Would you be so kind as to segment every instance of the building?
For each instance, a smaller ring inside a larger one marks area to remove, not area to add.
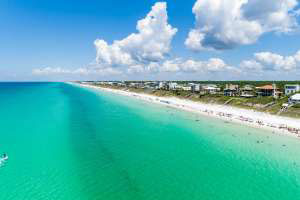
[[[176,90],[177,86],[177,83],[175,82],[169,82],[168,85],[168,90]]]
[[[300,104],[300,94],[296,94],[292,96],[289,98],[289,103],[292,104]]]
[[[204,90],[206,94],[217,94],[220,90],[220,88],[219,88],[214,85],[204,85],[202,89]]]
[[[191,91],[192,89],[192,87],[188,85],[184,85],[183,87],[182,85],[182,90],[187,91]]]
[[[275,84],[271,85],[267,85],[259,87],[256,87],[257,91],[257,96],[274,96],[272,97],[277,98],[281,96],[282,94],[282,92],[277,88]]]
[[[238,96],[239,94],[239,85],[227,84],[226,85],[224,91],[224,96]]]
[[[146,82],[145,84],[145,88],[152,89],[158,89],[159,87],[159,83],[157,82]]]
[[[145,86],[143,82],[131,82],[130,84],[129,82],[129,87],[136,88],[145,88]]]
[[[250,98],[255,96],[254,89],[253,91],[253,86],[249,85],[245,85],[244,87],[240,89],[240,95],[241,97]]]
[[[177,90],[183,90],[183,85],[177,84],[176,89]]]
[[[126,84],[122,82],[118,82],[117,85],[117,86],[122,87],[126,87]]]
[[[256,90],[257,97],[258,96],[272,96],[273,94],[273,90],[274,90],[272,85],[264,85],[266,86],[256,87],[257,92]]]
[[[195,93],[196,92],[200,92],[200,84],[191,84],[191,91]]]
[[[129,87],[136,87],[137,85],[137,83],[129,83]]]
[[[167,85],[167,83],[165,82],[159,82],[158,88],[161,89],[166,89]]]
[[[294,85],[285,85],[285,95],[289,95],[300,91],[300,85],[296,84]]]

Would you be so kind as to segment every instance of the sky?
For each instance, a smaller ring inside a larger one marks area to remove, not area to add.
[[[145,1],[137,0],[36,0],[0,0],[0,81],[58,81],[81,80],[300,80],[300,2],[296,0],[173,0],[160,1],[150,0]]]

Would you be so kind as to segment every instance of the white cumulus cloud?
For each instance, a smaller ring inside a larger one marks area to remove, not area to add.
[[[282,56],[282,55],[270,52],[262,52],[256,53],[254,54],[254,58],[250,60],[246,60],[241,62],[241,68],[246,71],[284,71],[286,72],[295,70],[300,69],[300,52],[299,50],[296,54],[288,56]]]
[[[258,62],[255,60],[246,60],[242,61],[240,65],[241,67],[244,71],[250,71],[261,72],[263,69],[263,65],[259,62]]]
[[[121,40],[117,40],[110,44],[105,41],[101,39],[97,39],[94,43],[97,51],[96,61],[99,66],[110,67],[129,67],[129,72],[134,71],[141,71],[141,65],[146,66],[144,65],[148,64],[152,62],[157,62],[163,60],[170,51],[172,38],[173,38],[177,31],[177,29],[168,24],[167,5],[165,2],[158,2],[153,6],[151,11],[147,15],[144,19],[139,20],[136,27],[138,32],[130,34],[129,36]]]
[[[204,73],[202,74],[208,73],[221,72],[228,71],[235,72],[239,72],[239,69],[229,65],[225,63],[222,59],[218,58],[211,58],[206,61],[190,59],[186,60],[179,58],[175,58],[177,59],[165,60],[164,62],[158,63],[150,63],[146,68],[148,72],[166,72],[173,73],[177,72],[190,73]]]
[[[134,66],[129,66],[127,70],[127,73],[131,74],[144,73],[145,71],[145,69],[143,65],[132,65]]]
[[[296,60],[294,56],[289,56],[285,57],[278,54],[273,53],[269,52],[262,52],[260,53],[256,53],[255,55],[255,59],[263,65],[264,65],[266,69],[275,70],[281,70],[279,69],[286,70],[292,70],[296,68],[297,66]]]
[[[44,75],[59,74],[67,74],[71,73],[71,70],[58,67],[54,68],[50,67],[46,67],[44,68],[37,68],[32,70],[32,73],[35,75]]]
[[[193,13],[195,14],[196,20],[195,28],[190,31],[188,37],[185,42],[186,46],[191,49],[197,51],[206,49],[210,50],[212,49],[217,50],[230,49],[240,45],[252,44],[252,43],[256,42],[261,35],[268,32],[287,33],[294,31],[298,26],[296,17],[298,12],[296,9],[298,5],[297,0],[197,0],[193,8]]]
[[[43,68],[36,68],[32,70],[32,74],[34,75],[43,76],[64,75],[85,75],[96,74],[100,76],[105,76],[118,75],[122,72],[116,69],[107,67],[108,68],[82,68],[72,69],[68,69],[57,67],[47,67]]]
[[[159,65],[159,71],[166,72],[177,72],[182,70],[181,68],[181,64],[182,64],[180,59],[174,59],[172,60],[167,60],[162,63],[160,67]]]
[[[218,58],[211,58],[207,61],[199,61],[191,60],[191,59],[186,61],[181,64],[182,66],[183,71],[188,72],[219,72],[229,70],[233,70],[234,68],[229,65],[226,64],[222,59]]]

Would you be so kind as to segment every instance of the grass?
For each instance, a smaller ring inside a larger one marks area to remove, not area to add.
[[[292,108],[299,109],[300,109],[300,104],[296,104],[292,106]]]

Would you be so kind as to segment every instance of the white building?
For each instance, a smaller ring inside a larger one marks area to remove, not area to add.
[[[199,92],[200,90],[200,84],[192,84],[191,87],[192,92]]]
[[[255,96],[254,93],[253,86],[251,85],[245,85],[244,87],[240,89],[241,97],[250,98]]]
[[[167,83],[165,82],[159,82],[159,84],[158,88],[160,89],[164,89],[166,87]]]
[[[220,90],[220,88],[216,87],[215,87],[212,85],[206,85],[208,86],[204,86],[203,89],[207,94],[217,94]]]
[[[145,88],[152,89],[158,89],[159,87],[159,82],[145,82]]]
[[[292,96],[289,98],[289,103],[292,104],[300,104],[300,94],[296,94]]]
[[[181,88],[185,91],[191,91],[192,87],[191,89],[191,86],[184,86]]]
[[[132,87],[137,87],[138,85],[138,83],[130,83],[129,86]]]
[[[177,84],[178,83],[169,82],[168,85],[168,90],[176,90]]]
[[[178,84],[176,86],[176,90],[183,90],[183,86]]]
[[[170,82],[168,85],[168,89],[171,90],[176,90],[177,86],[177,83],[173,82]]]
[[[285,95],[289,95],[300,91],[300,85],[295,85],[297,84],[293,85],[285,85]]]

